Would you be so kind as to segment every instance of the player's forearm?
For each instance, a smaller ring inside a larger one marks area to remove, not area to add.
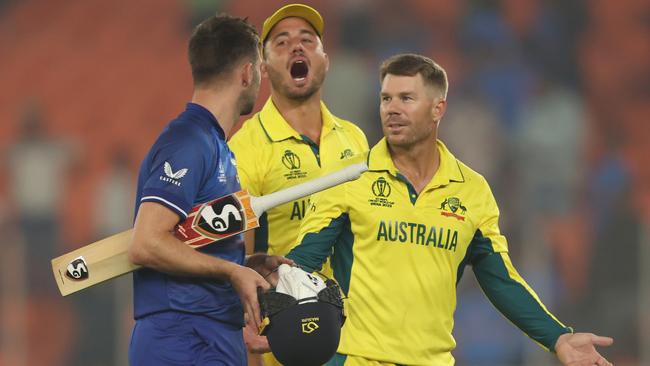
[[[332,253],[333,248],[339,236],[344,230],[349,229],[349,219],[346,213],[334,219],[321,220],[329,222],[327,226],[319,226],[311,232],[299,235],[300,243],[289,252],[286,257],[294,261],[304,269],[309,272],[320,270],[327,259]],[[301,225],[309,224],[309,222],[305,221]],[[320,221],[315,218],[314,221]]]
[[[163,233],[156,235],[148,235],[144,237],[136,232],[134,235],[134,240],[129,251],[129,258],[133,263],[162,272],[179,276],[204,277],[228,279],[232,271],[237,264],[218,258],[210,256],[194,250],[177,239],[170,233]]]
[[[161,204],[150,202],[141,203],[135,222],[132,241],[129,247],[129,259],[132,263],[167,273],[180,276],[204,277],[228,279],[231,273],[238,265],[234,263],[204,254],[194,250],[176,238],[172,232],[179,219],[177,214]]]
[[[320,270],[331,252],[331,242],[327,242],[326,240],[322,240],[315,234],[310,233],[305,236],[300,244],[291,250],[286,257],[294,261],[306,271],[311,272]]]
[[[546,348],[552,351],[559,336],[567,332],[571,332],[571,328],[565,326],[560,322],[548,311],[535,294],[518,274],[510,262],[507,254],[493,253],[479,260],[474,264],[473,269],[480,285],[489,299],[498,310],[531,338]]]

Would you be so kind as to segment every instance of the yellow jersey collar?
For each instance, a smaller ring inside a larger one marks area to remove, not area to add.
[[[427,186],[432,187],[445,185],[451,182],[464,182],[465,180],[457,160],[442,141],[438,140],[436,142],[440,156],[440,165],[437,171],[431,181]],[[382,138],[371,150],[368,159],[369,171],[386,171],[397,178],[398,172],[390,155],[386,139]]]
[[[286,121],[277,108],[270,97],[269,97],[262,109],[258,114],[258,117],[263,128],[271,140],[275,142],[285,140],[291,138],[301,139],[300,134]],[[327,108],[321,100],[320,105],[321,113],[323,124],[321,134],[321,136],[324,136],[330,131],[336,128],[341,128],[342,126]]]

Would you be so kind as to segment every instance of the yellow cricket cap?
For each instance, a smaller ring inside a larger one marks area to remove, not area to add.
[[[272,28],[280,21],[288,17],[298,17],[307,21],[316,31],[319,37],[322,37],[324,26],[324,22],[322,17],[318,11],[311,7],[303,4],[289,4],[282,7],[265,20],[262,27],[262,32],[260,38],[263,44]]]

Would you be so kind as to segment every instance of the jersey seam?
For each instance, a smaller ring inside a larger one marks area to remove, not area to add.
[[[188,214],[178,206],[170,201],[158,196],[145,196],[141,198],[140,202],[148,202],[152,200],[157,201],[163,202],[167,206],[174,208],[177,212],[182,214],[183,218],[187,218]]]

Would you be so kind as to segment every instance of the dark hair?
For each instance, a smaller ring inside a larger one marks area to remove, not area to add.
[[[422,55],[412,54],[399,54],[390,57],[381,64],[380,71],[380,81],[382,82],[387,74],[402,76],[414,76],[419,73],[426,84],[438,88],[442,93],[445,98],[448,90],[448,81],[446,71],[431,59]]]
[[[233,70],[236,65],[243,60],[249,60],[256,64],[258,58],[259,36],[255,28],[244,19],[224,14],[219,14],[206,19],[195,28],[189,40],[188,53],[193,79],[195,84],[205,83],[221,76]]]

